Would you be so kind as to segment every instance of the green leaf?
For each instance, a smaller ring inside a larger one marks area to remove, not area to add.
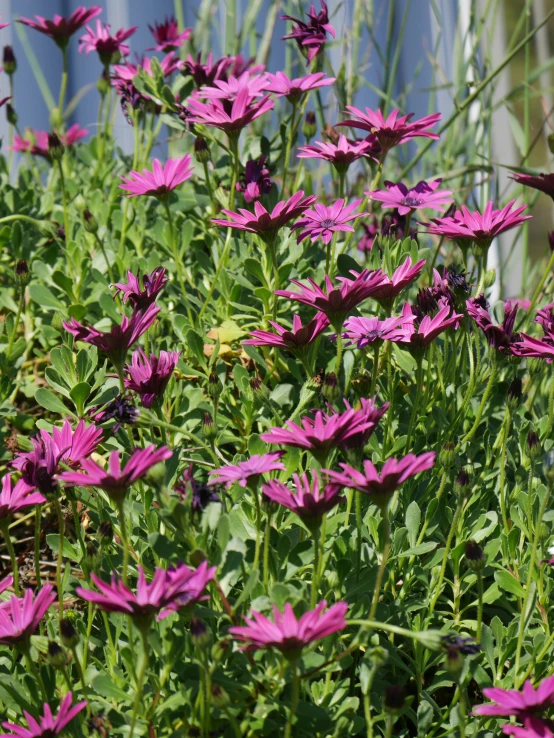
[[[49,288],[41,284],[31,284],[28,289],[30,298],[42,308],[48,308],[62,310],[65,308],[64,304],[56,297]]]
[[[63,554],[65,557],[77,562],[81,559],[81,552],[75,548],[68,539],[64,537],[63,542]],[[60,538],[59,534],[49,534],[45,536],[47,544],[56,555],[59,550],[59,542]]]
[[[122,702],[131,702],[133,695],[124,691],[115,685],[112,679],[107,674],[100,674],[93,678],[91,683],[94,691],[104,697],[111,699],[115,699]]]
[[[91,386],[86,382],[79,382],[70,390],[70,395],[74,402],[79,416],[83,416],[86,401],[87,401],[91,393]]]
[[[50,391],[44,388],[39,388],[35,393],[35,399],[39,405],[56,414],[64,416],[68,414],[74,415],[56,395]]]
[[[407,550],[399,554],[397,558],[403,558],[409,556],[415,556],[422,555],[429,552],[434,550],[438,546],[438,542],[427,542],[414,547]]]
[[[499,570],[495,572],[494,577],[500,589],[511,593],[523,599],[525,595],[525,590],[515,577],[505,570]]]
[[[415,501],[412,501],[406,511],[405,521],[408,532],[408,538],[411,547],[415,547],[417,540],[421,519],[421,511],[418,505]]]
[[[204,341],[200,335],[190,328],[186,335],[186,342],[187,346],[193,354],[199,363],[203,368],[207,369],[207,366],[204,354]]]

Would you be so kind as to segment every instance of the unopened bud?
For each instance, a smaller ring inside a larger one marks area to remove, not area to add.
[[[49,641],[48,645],[47,658],[50,665],[56,669],[62,669],[68,664],[68,657],[66,653],[56,641]]]
[[[404,706],[406,693],[404,687],[400,685],[390,685],[385,688],[384,703],[383,701],[384,707],[387,712],[395,713],[401,711]]]
[[[98,566],[100,558],[99,554],[99,550],[95,542],[89,541],[86,546],[86,552],[84,558],[89,568],[93,570]]]
[[[194,152],[196,160],[200,163],[206,163],[211,160],[211,156],[210,149],[207,142],[205,138],[201,136],[197,136],[194,142]]]
[[[80,639],[79,634],[72,621],[70,618],[66,617],[60,621],[60,632],[62,643],[68,648],[72,649],[78,644]]]
[[[473,571],[480,571],[485,567],[486,560],[482,549],[477,542],[473,540],[466,541],[465,550],[465,555],[468,566]]]
[[[60,128],[63,124],[63,118],[60,109],[57,107],[53,107],[50,113],[50,124],[51,128],[56,129]]]
[[[217,662],[221,661],[229,650],[231,644],[229,639],[222,639],[213,645],[211,652],[212,659]]]
[[[463,467],[459,472],[459,473],[455,481],[455,489],[459,497],[463,497],[469,492],[470,486],[470,479],[469,475]]]
[[[448,646],[446,652],[445,668],[455,682],[457,681],[463,668],[464,659],[459,650],[456,646]]]
[[[262,401],[266,401],[269,397],[269,391],[266,385],[259,378],[255,377],[256,378],[251,379],[249,383],[253,398]]]
[[[3,51],[3,69],[6,74],[10,76],[14,74],[17,68],[17,62],[11,45],[5,45]]]
[[[190,631],[191,639],[194,645],[199,648],[204,648],[209,645],[210,639],[211,639],[210,634],[206,625],[202,620],[196,617],[192,617],[190,623]]]
[[[455,452],[455,443],[448,441],[443,445],[443,447],[439,454],[439,463],[444,469],[448,469],[452,467],[454,463],[456,455]]]
[[[218,376],[214,371],[208,376],[207,389],[207,393],[210,397],[215,398],[219,397],[223,391],[223,387],[221,382]]]
[[[335,402],[341,394],[337,376],[335,372],[328,372],[325,376],[321,390],[322,394],[327,401],[331,404]]]
[[[230,698],[227,692],[223,688],[216,684],[211,684],[211,701],[214,706],[219,709],[224,708],[230,704]]]
[[[314,111],[307,111],[304,122],[302,128],[302,132],[305,137],[308,141],[314,137],[317,131],[316,117]]]
[[[508,408],[513,412],[520,404],[522,397],[522,383],[521,379],[517,378],[512,381],[508,390],[507,396],[507,400]]]
[[[16,265],[15,270],[15,278],[18,286],[23,288],[30,282],[31,276],[27,260],[19,260]]]
[[[109,81],[105,71],[103,71],[97,82],[97,89],[100,95],[102,96],[106,95],[110,87]]]
[[[55,330],[61,333],[64,329],[63,326],[63,322],[67,319],[57,310],[52,317],[51,326]]]
[[[61,161],[64,153],[64,146],[56,132],[52,132],[48,134],[48,150],[51,157],[54,161]]]
[[[538,434],[534,431],[529,431],[526,442],[527,453],[530,458],[534,460],[538,458],[542,454],[542,449],[539,438]]]
[[[113,527],[111,522],[108,520],[101,523],[98,529],[98,538],[101,545],[106,545],[110,544],[113,540]]]
[[[85,231],[92,234],[96,234],[98,230],[98,223],[91,211],[85,208],[83,211],[82,216],[83,224]]]
[[[322,130],[322,137],[326,140],[328,140],[335,145],[337,145],[339,141],[340,135],[339,131],[328,123],[325,123],[324,127]]]
[[[486,271],[484,279],[484,284],[485,288],[489,288],[493,286],[495,284],[496,278],[496,270],[494,269],[490,269]]]
[[[202,425],[202,433],[205,438],[210,441],[216,437],[217,433],[217,428],[211,415],[209,412],[205,412],[204,415]]]
[[[15,110],[12,105],[8,103],[6,106],[6,117],[9,124],[13,126],[16,126],[18,122],[18,116]]]

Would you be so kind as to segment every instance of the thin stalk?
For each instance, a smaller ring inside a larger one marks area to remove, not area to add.
[[[374,619],[378,603],[383,579],[391,546],[390,527],[387,507],[383,507],[381,511],[383,517],[384,539],[384,544],[376,580],[369,616],[369,621]]]
[[[2,520],[1,528],[9,554],[11,563],[13,576],[15,595],[20,596],[19,581],[19,572],[17,559],[11,538],[8,526],[8,517]]]
[[[132,738],[133,736],[142,696],[144,681],[149,660],[149,650],[148,633],[142,630],[141,631],[141,637],[143,650],[140,668],[137,677],[137,681],[135,697],[133,705],[133,710],[130,728],[128,738]]]
[[[337,331],[336,344],[337,342],[337,351],[334,370],[337,376],[337,379],[339,379],[340,373],[343,350],[343,341],[341,333],[342,324]]]
[[[448,536],[443,557],[438,581],[435,587],[435,592],[430,604],[429,611],[429,617],[432,615],[437,602],[440,595],[446,569],[446,567],[453,540],[463,508],[463,499],[458,499],[456,508]]]
[[[377,379],[378,378],[379,356],[381,345],[381,341],[377,340],[374,345],[373,350],[374,356],[373,361],[372,376],[369,396],[372,397],[375,395]]]
[[[22,648],[28,670],[38,684],[41,693],[43,702],[48,703],[49,701],[44,682],[40,673],[40,668],[37,668],[35,662],[32,660],[30,652],[30,644],[27,640]]]
[[[484,592],[482,572],[480,570],[477,572],[478,594],[478,605],[477,620],[476,639],[479,644],[481,637],[483,614],[483,602]]]
[[[205,181],[212,207],[212,215],[215,215],[217,211],[217,203],[215,199],[211,182],[211,178],[209,172],[208,163],[205,161],[203,161],[203,166],[205,177]]]
[[[55,498],[53,498],[52,503],[55,509],[58,518],[59,538],[59,543],[57,556],[56,577],[57,590],[58,594],[59,620],[61,621],[64,612],[63,597],[62,568],[64,537],[65,529],[63,513],[59,501]]]
[[[540,538],[541,528],[541,523],[543,519],[552,490],[552,482],[549,481],[539,512],[535,529],[525,592],[520,618],[515,658],[514,677],[516,690],[521,683],[518,677],[525,622],[534,571],[536,563],[537,553]]]
[[[409,423],[406,444],[405,448],[409,452],[414,427],[422,393],[423,379],[423,357],[421,357],[417,360],[416,383],[416,394]]]
[[[250,487],[254,498],[256,513],[256,532],[255,553],[253,566],[253,570],[256,571],[259,569],[259,563],[261,547],[261,507],[258,492],[256,488]]]
[[[285,154],[283,174],[282,178],[281,199],[283,199],[286,187],[286,182],[288,171],[293,138],[294,138],[296,126],[296,113],[298,101],[294,100],[292,103],[292,110],[290,122],[289,132],[286,145]]]
[[[297,665],[296,661],[291,664],[292,676],[292,693],[291,704],[289,710],[289,715],[285,729],[284,738],[292,738],[292,727],[299,699],[300,687],[300,682]]]
[[[127,585],[128,577],[129,549],[129,545],[124,509],[124,499],[120,499],[116,501],[116,505],[120,527],[120,531],[123,548],[123,562],[122,579],[124,584]]]
[[[484,409],[494,385],[494,381],[498,371],[498,364],[495,360],[491,368],[489,379],[474,422],[472,427],[464,437],[458,446],[461,446],[468,442],[475,434],[479,426]]]
[[[19,297],[18,306],[13,328],[6,351],[5,357],[6,361],[10,357],[19,324],[24,307],[25,301],[25,288],[21,288],[20,296]]]
[[[319,578],[320,556],[320,529],[318,525],[313,532],[314,550],[313,572],[312,576],[311,597],[311,609],[315,608],[317,602],[319,589]]]
[[[264,588],[266,592],[269,592],[269,552],[271,529],[271,516],[268,510],[266,518],[266,523],[264,539],[263,562],[263,578]]]
[[[540,296],[547,278],[551,275],[554,268],[554,252],[553,252],[546,267],[544,271],[537,287],[533,295],[530,306],[526,313],[529,317],[533,315],[535,306]]]
[[[36,586],[39,590],[42,584],[41,580],[40,565],[40,550],[42,506],[38,504],[35,509],[35,525],[34,548],[35,568]]]
[[[95,233],[95,239],[97,244],[103,255],[106,264],[108,276],[110,281],[110,283],[114,284],[114,279],[112,271],[110,262],[109,262],[103,241],[99,237],[97,233]]]
[[[183,295],[186,306],[187,314],[192,325],[194,325],[194,319],[187,295],[187,290],[182,270],[181,259],[177,247],[170,207],[166,198],[162,199],[169,225],[171,247],[176,265],[177,273],[179,282]]]
[[[62,197],[62,201],[64,217],[65,243],[67,247],[70,235],[69,230],[69,220],[67,199],[67,195],[63,170],[62,160],[58,158],[57,163],[60,178],[60,182]]]
[[[64,109],[68,78],[68,60],[67,47],[62,48],[62,74],[58,107],[61,121],[63,121],[63,117]]]
[[[83,692],[83,697],[88,703],[88,699],[86,683],[84,673],[80,661],[76,646],[75,646],[70,650],[72,651],[73,659],[82,688]],[[87,708],[90,713],[90,705],[87,704]]]
[[[361,568],[362,538],[362,507],[361,503],[362,501],[361,497],[362,493],[356,490],[351,490],[355,496],[356,529],[356,542],[357,546],[356,555],[356,583],[359,581]]]
[[[506,410],[505,423],[503,430],[502,428],[501,455],[500,465],[499,484],[500,488],[499,491],[501,511],[504,532],[507,536],[509,534],[509,530],[507,514],[505,482],[506,472],[507,443],[508,439],[509,427],[511,420],[511,413],[508,407]]]

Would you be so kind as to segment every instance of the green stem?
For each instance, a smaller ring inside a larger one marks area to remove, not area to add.
[[[68,78],[68,61],[67,46],[62,49],[62,75],[58,107],[61,120],[63,121],[63,117],[64,109]]]
[[[65,180],[63,171],[63,167],[61,159],[58,159],[57,163],[60,179],[60,184],[61,188],[64,219],[65,240],[66,248],[69,241],[70,236],[69,227],[69,221],[67,200],[67,196],[65,184]]]
[[[463,508],[463,499],[458,499],[456,508],[446,543],[438,581],[435,587],[435,592],[430,604],[429,611],[429,617],[432,615],[440,594],[445,574],[447,563],[453,540]]]
[[[64,611],[63,598],[62,567],[63,553],[63,549],[65,529],[63,513],[59,501],[54,498],[52,502],[56,512],[58,520],[59,536],[59,543],[57,556],[56,577],[59,611],[59,621],[63,618]]]
[[[498,366],[496,358],[491,368],[489,379],[474,422],[472,427],[464,437],[458,446],[461,446],[468,442],[475,434],[479,426],[484,409],[493,387],[498,370]]]
[[[170,236],[171,247],[176,265],[177,273],[179,282],[183,295],[186,306],[187,314],[192,325],[194,325],[194,319],[187,295],[187,290],[183,274],[182,267],[181,258],[178,251],[174,230],[170,207],[166,197],[162,200],[168,220]]]
[[[15,594],[20,597],[19,580],[19,572],[17,559],[11,538],[8,525],[8,518],[4,518],[2,521],[1,528],[9,554],[12,567]]]
[[[32,660],[30,652],[30,644],[27,640],[22,647],[28,670],[35,680],[39,687],[42,697],[43,702],[48,703],[49,701],[44,682],[40,673],[40,667],[37,668],[34,661]]]
[[[378,375],[379,359],[379,354],[381,346],[381,341],[377,340],[373,347],[373,355],[374,353],[373,362],[372,375],[369,396],[373,398],[375,394]]]
[[[269,593],[269,551],[271,531],[271,516],[268,510],[266,518],[266,523],[264,539],[263,562],[263,582],[265,591]]]
[[[362,493],[356,490],[352,491],[355,496],[356,531],[356,584],[359,580],[361,567],[362,541]]]
[[[21,288],[18,304],[17,312],[15,318],[13,328],[6,351],[5,357],[6,361],[10,357],[19,324],[24,307],[25,301],[25,288]]]
[[[110,281],[110,283],[114,284],[114,279],[112,271],[110,262],[107,255],[103,241],[99,237],[96,232],[95,239],[97,244],[103,255],[106,264],[108,276]]]
[[[533,533],[534,524],[533,517],[533,483],[534,475],[535,463],[534,459],[530,459],[530,466],[528,478],[527,493],[527,506],[528,524],[529,540],[531,540]]]
[[[384,544],[376,580],[369,616],[369,620],[373,620],[378,604],[384,574],[386,567],[391,545],[390,528],[387,507],[383,507],[381,511],[383,517],[384,539]]]
[[[409,423],[405,449],[410,452],[410,445],[419,406],[422,392],[423,380],[423,357],[421,357],[417,360],[416,383],[416,394]]]
[[[83,698],[88,702],[87,688],[84,674],[76,647],[71,648],[73,659],[82,688],[83,692]],[[90,706],[88,703],[86,708],[90,711]]]
[[[554,378],[551,377],[549,394],[548,403],[548,434],[551,431],[554,420]]]
[[[297,663],[293,662],[291,665],[292,675],[292,695],[288,721],[285,729],[284,738],[292,738],[292,727],[299,699],[300,687],[300,681],[298,672]]]
[[[281,199],[283,199],[286,187],[286,182],[288,171],[293,138],[294,138],[296,126],[296,112],[298,101],[292,101],[292,110],[290,122],[289,132],[286,145],[282,182],[281,195]]]
[[[277,297],[276,292],[280,287],[280,279],[275,239],[271,239],[268,243],[268,247],[270,254],[273,268],[274,278],[273,301],[273,307],[272,311],[273,315],[273,321],[276,321],[277,315]]]
[[[133,710],[131,724],[129,730],[128,738],[133,738],[133,736],[142,696],[144,681],[149,660],[149,652],[148,633],[141,630],[141,637],[143,650],[140,668],[137,677],[137,681],[135,697],[133,705]]]
[[[204,160],[203,166],[205,177],[205,181],[212,207],[212,215],[215,215],[217,211],[217,203],[215,199],[211,182],[211,178],[209,172],[208,163]]]
[[[311,592],[311,609],[315,608],[318,599],[319,587],[320,548],[320,529],[318,525],[314,530],[313,534],[314,548],[314,555],[313,568]]]
[[[253,571],[258,571],[261,547],[261,508],[258,491],[255,487],[250,487],[254,498],[256,513],[256,534],[255,553],[253,567]]]
[[[337,347],[337,351],[334,370],[337,376],[337,380],[339,380],[343,350],[343,341],[341,333],[342,325],[337,329],[336,339]]]
[[[124,509],[124,499],[120,499],[116,501],[116,505],[120,527],[121,540],[123,545],[123,568],[122,575],[123,583],[127,586],[128,578],[129,548],[129,544],[126,525]]]
[[[35,568],[36,585],[37,589],[40,589],[42,584],[41,580],[40,563],[40,551],[41,529],[41,523],[42,507],[39,503],[35,509],[35,527],[34,546]]]
[[[483,614],[483,600],[484,592],[482,572],[480,570],[477,572],[478,594],[478,607],[477,620],[476,639],[479,644],[481,637]]]
[[[516,690],[522,682],[518,678],[524,629],[532,581],[534,573],[541,530],[541,525],[552,490],[552,482],[549,481],[540,509],[535,530],[528,572],[524,599],[521,611],[515,659],[514,676]]]
[[[506,415],[505,424],[502,430],[501,453],[499,480],[500,489],[499,490],[501,513],[504,531],[507,536],[509,533],[509,529],[507,516],[505,482],[505,473],[507,450],[507,446],[508,432],[511,414],[508,408],[506,410]]]

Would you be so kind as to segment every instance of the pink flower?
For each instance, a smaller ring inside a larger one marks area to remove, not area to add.
[[[278,97],[286,96],[289,101],[296,101],[304,94],[309,91],[318,88],[332,85],[336,78],[329,77],[325,77],[325,73],[320,72],[297,78],[291,79],[280,70],[276,74],[266,73],[266,83],[264,87],[266,91],[274,93]]]
[[[262,455],[255,454],[245,461],[239,462],[235,465],[226,466],[209,472],[210,476],[217,475],[217,478],[209,480],[210,485],[222,483],[228,488],[236,482],[244,489],[248,484],[257,485],[260,475],[275,471],[281,471],[286,469],[280,460],[284,453],[283,451],[269,453]]]
[[[125,304],[129,301],[133,307],[140,310],[144,310],[154,303],[157,297],[163,289],[169,278],[165,277],[166,268],[159,266],[150,274],[144,274],[142,278],[143,287],[141,289],[140,278],[140,272],[135,276],[129,269],[127,273],[128,277],[128,283],[114,283],[116,288],[114,296],[121,292],[123,296],[123,303]]]
[[[244,178],[236,183],[236,191],[243,193],[245,202],[249,204],[259,199],[265,194],[269,194],[273,184],[270,175],[270,171],[265,166],[266,156],[261,156],[258,161],[251,159],[247,161],[245,168]]]
[[[452,203],[452,190],[437,190],[442,180],[438,179],[428,183],[421,180],[414,188],[409,189],[402,183],[384,182],[388,190],[368,191],[364,193],[372,200],[382,202],[385,207],[398,209],[399,215],[406,215],[418,209],[430,208],[444,212],[444,205]]]
[[[254,202],[254,213],[240,208],[238,213],[223,209],[222,212],[231,220],[212,219],[211,223],[253,233],[264,239],[272,239],[278,231],[293,219],[305,212],[316,200],[315,196],[304,197],[304,192],[300,190],[287,200],[278,202],[270,213],[260,202]]]
[[[209,568],[206,560],[195,570],[183,564],[168,570],[156,568],[152,581],[147,583],[142,567],[138,567],[139,575],[135,594],[113,573],[110,585],[92,573],[91,578],[98,589],[99,593],[78,586],[76,592],[82,599],[94,603],[104,611],[128,614],[136,621],[139,626],[148,625],[155,615],[159,621],[183,607],[191,607],[199,601],[209,598],[203,592],[216,573],[216,567]]]
[[[50,160],[49,141],[49,135],[47,131],[29,130],[26,134],[27,137],[22,137],[18,135],[14,135],[14,141],[11,150],[22,152],[28,152],[33,155],[40,156]],[[73,124],[65,134],[61,134],[59,138],[62,144],[66,147],[70,147],[88,135],[88,129],[81,128],[78,124]]]
[[[138,30],[136,26],[126,29],[119,29],[112,37],[109,24],[104,24],[97,19],[95,32],[90,26],[86,26],[87,31],[79,40],[79,52],[88,54],[96,51],[98,54],[102,63],[106,66],[118,60],[119,55],[124,56],[128,56],[130,49],[124,42]]]
[[[195,60],[189,53],[184,64],[184,68],[193,79],[198,89],[204,85],[212,85],[216,79],[226,79],[228,70],[232,63],[232,57],[224,57],[214,62],[212,52],[209,53],[205,64],[201,62],[202,56],[200,51]]]
[[[168,198],[169,193],[192,176],[193,172],[190,153],[179,159],[168,159],[163,166],[159,160],[154,158],[152,172],[145,168],[142,172],[131,171],[128,177],[122,177],[123,183],[120,188],[129,191],[129,198],[144,195],[150,195],[160,199]]]
[[[336,33],[334,27],[329,23],[328,10],[326,3],[322,0],[321,3],[322,10],[316,14],[314,5],[311,5],[308,15],[309,23],[288,15],[281,16],[281,20],[290,20],[294,22],[291,33],[283,37],[283,39],[295,39],[300,50],[307,58],[308,66],[317,54],[323,49],[328,33],[335,39]]]
[[[156,43],[155,47],[150,47],[146,50],[153,50],[165,52],[172,51],[182,46],[183,42],[191,38],[192,33],[192,29],[184,29],[183,32],[179,33],[177,22],[173,16],[166,17],[163,23],[154,22],[154,26],[147,25],[152,34]]]
[[[516,738],[554,738],[554,736],[547,723],[537,717],[531,716],[523,718],[524,726],[525,727],[508,724],[502,726],[503,733],[507,735],[512,735]]]
[[[328,484],[320,490],[320,481],[316,472],[312,472],[312,483],[306,473],[301,476],[294,474],[295,491],[291,492],[287,486],[278,480],[273,480],[262,486],[263,494],[271,500],[278,503],[291,510],[304,520],[311,521],[317,525],[321,522],[322,516],[346,498],[340,496],[341,485]]]
[[[131,455],[122,470],[119,452],[114,450],[110,453],[109,465],[107,470],[91,459],[83,459],[81,463],[82,471],[74,472],[63,472],[58,478],[68,486],[97,487],[104,490],[111,498],[117,501],[123,499],[128,488],[135,482],[146,475],[150,468],[161,462],[168,460],[173,454],[165,445],[157,449],[153,444],[147,447],[136,449]]]
[[[398,343],[408,350],[417,358],[422,356],[426,348],[436,337],[449,328],[453,327],[457,328],[464,315],[451,312],[451,306],[445,301],[439,301],[439,309],[434,317],[426,315],[419,321],[416,313],[416,321],[413,323],[406,322],[405,326],[406,330],[405,337],[401,340]],[[409,303],[405,303],[402,313],[402,317],[409,318],[414,313]]]
[[[338,330],[344,321],[347,315],[366,299],[373,296],[383,282],[384,276],[381,270],[374,271],[364,270],[353,280],[340,277],[340,287],[335,287],[329,277],[325,277],[325,291],[320,288],[312,279],[308,277],[309,287],[296,280],[290,280],[296,285],[301,289],[299,293],[288,290],[278,290],[275,294],[310,306],[326,314],[331,324]]]
[[[511,200],[502,210],[494,210],[492,201],[488,202],[483,214],[478,211],[470,212],[464,205],[451,217],[438,218],[432,219],[430,223],[423,223],[427,228],[427,233],[445,237],[455,241],[463,248],[467,248],[473,243],[480,248],[487,249],[494,238],[501,233],[518,226],[533,216],[520,214],[528,207],[524,205],[512,211],[516,200]]]
[[[149,359],[141,348],[133,352],[131,363],[124,366],[128,376],[125,379],[125,387],[139,394],[144,408],[151,408],[156,400],[161,400],[179,359],[180,352],[174,352],[160,351],[160,356],[150,355]]]
[[[554,173],[547,174],[541,173],[538,176],[519,173],[514,173],[511,178],[521,185],[535,189],[536,189],[548,195],[554,200]]]
[[[323,470],[328,479],[332,482],[347,488],[355,489],[370,496],[373,502],[380,507],[386,507],[396,490],[408,479],[421,472],[431,469],[435,462],[435,452],[427,452],[419,456],[410,453],[401,459],[390,458],[385,461],[380,474],[371,460],[363,461],[363,473],[345,463],[341,463],[342,472]]]
[[[9,26],[9,23],[2,23],[0,22],[0,30],[4,28]],[[0,21],[1,21],[1,15],[0,17]]]
[[[133,80],[138,74],[140,70],[144,70],[149,76],[153,77],[152,62],[151,58],[146,57],[140,60],[140,64],[133,64],[130,62],[120,65],[114,65],[113,70],[115,82],[120,79],[126,82],[133,82]],[[169,52],[160,62],[161,69],[165,77],[170,75],[175,71],[182,68],[183,62],[178,58],[174,52]]]
[[[27,728],[8,722],[1,723],[5,729],[13,732],[0,737],[1,738],[13,738],[14,735],[18,738],[51,738],[60,734],[64,729],[76,716],[80,712],[86,707],[87,701],[82,701],[77,703],[72,707],[73,694],[69,691],[61,702],[57,715],[54,717],[51,709],[48,703],[43,703],[43,715],[36,719],[24,709],[23,714],[27,723]]]
[[[210,99],[217,99],[230,102],[235,101],[241,91],[246,90],[250,98],[263,97],[263,91],[265,87],[265,75],[251,75],[249,71],[245,71],[240,77],[229,76],[227,80],[218,79],[214,80],[212,85],[204,86],[200,88],[198,95]]]
[[[384,273],[381,282],[373,292],[371,297],[381,304],[385,310],[390,311],[397,296],[408,286],[418,278],[425,265],[426,261],[422,260],[413,265],[409,255],[404,262],[396,269],[391,279]],[[356,271],[350,272],[359,279],[359,277]]]
[[[268,648],[275,648],[293,658],[299,656],[302,649],[306,646],[329,635],[342,630],[346,627],[345,616],[349,605],[345,602],[338,602],[325,611],[327,605],[326,601],[321,601],[315,609],[307,612],[297,619],[290,604],[285,604],[283,614],[273,605],[273,621],[255,610],[250,611],[251,618],[245,618],[247,626],[234,626],[229,629],[229,633],[245,644],[244,650],[254,650]]]
[[[19,644],[23,641],[27,641],[37,628],[44,615],[56,597],[51,584],[46,584],[38,592],[35,599],[33,591],[29,589],[26,590],[24,596],[20,598],[14,596],[0,608],[0,644],[12,646]]]
[[[268,331],[258,330],[254,330],[250,334],[253,338],[245,340],[243,343],[247,345],[266,346],[273,346],[286,349],[296,355],[300,353],[316,339],[329,325],[329,320],[324,313],[319,313],[303,327],[301,319],[298,315],[293,315],[293,321],[292,330],[289,330],[272,321],[268,321],[278,333],[275,334]]]
[[[360,398],[360,409],[353,409],[345,399],[346,411],[340,414],[333,411],[330,415],[318,409],[313,414],[314,418],[306,417],[301,418],[302,427],[290,420],[285,421],[285,428],[272,427],[267,433],[260,434],[261,439],[267,443],[296,447],[308,450],[319,460],[324,460],[333,448],[338,447],[344,450],[364,446],[377,426],[377,424],[389,407],[389,403],[385,403],[381,408],[377,407],[374,400]]]
[[[13,586],[14,580],[12,575],[6,577],[0,581],[0,594],[1,594],[11,587]],[[9,603],[6,601],[0,602],[0,607],[4,606]]]
[[[144,311],[135,309],[130,319],[123,315],[121,325],[114,325],[109,333],[104,333],[93,327],[88,327],[80,323],[73,318],[68,322],[63,322],[63,327],[78,340],[94,345],[106,354],[117,369],[121,368],[124,364],[128,349],[147,331],[154,322],[161,309],[152,303]]]
[[[232,105],[227,109],[224,101],[213,99],[206,103],[192,97],[188,98],[187,105],[190,114],[187,120],[192,123],[197,123],[218,128],[230,135],[238,135],[243,128],[274,107],[274,103],[266,96],[256,101],[244,86],[238,93]]]
[[[0,520],[4,520],[11,517],[17,512],[31,506],[45,502],[46,500],[43,495],[37,492],[30,492],[27,484],[21,479],[14,485],[10,475],[6,474],[2,479],[2,489],[0,493]]]
[[[88,9],[83,6],[78,6],[68,19],[55,13],[53,20],[48,20],[36,14],[34,21],[28,18],[20,17],[18,21],[52,38],[59,47],[63,49],[67,46],[70,38],[87,23],[97,16],[102,12],[102,7],[96,6]]]
[[[519,339],[519,335],[513,332],[518,306],[513,304],[509,301],[504,302],[504,321],[499,325],[493,324],[487,308],[488,304],[483,293],[476,298],[472,298],[466,301],[467,311],[470,316],[484,333],[488,343],[491,347],[499,351],[504,351],[508,354],[514,354],[514,345]]]
[[[403,316],[393,317],[381,320],[377,317],[368,318],[366,317],[351,317],[346,320],[342,337],[350,342],[346,345],[356,344],[357,348],[361,348],[385,341],[399,342],[406,338],[407,334],[406,325],[411,324],[415,321],[415,316]]]
[[[320,235],[326,245],[331,241],[334,232],[354,232],[355,228],[347,223],[370,213],[352,213],[363,200],[359,199],[349,205],[345,205],[345,200],[341,198],[329,207],[316,202],[313,210],[306,211],[300,219],[291,228],[292,232],[299,228],[304,229],[300,234],[297,240],[298,244],[309,236],[313,244]]]
[[[439,136],[425,129],[434,126],[441,118],[440,113],[433,114],[413,122],[409,122],[413,115],[399,116],[399,110],[394,110],[385,118],[380,110],[374,111],[369,108],[365,108],[365,113],[355,107],[347,106],[347,110],[353,117],[337,124],[337,126],[345,126],[365,130],[375,135],[384,153],[394,147],[416,137],[424,137],[437,140]]]
[[[335,168],[340,172],[345,172],[354,160],[364,157],[368,157],[373,158],[373,147],[371,143],[365,140],[351,142],[341,133],[337,144],[330,142],[319,142],[299,148],[298,158],[317,158],[326,160],[332,163]]]
[[[536,690],[530,680],[526,681],[521,690],[506,690],[499,688],[484,688],[483,693],[486,698],[497,704],[485,704],[474,707],[473,715],[498,716],[514,716],[518,719],[535,716],[539,713],[545,711],[554,705],[554,675],[543,680]]]

